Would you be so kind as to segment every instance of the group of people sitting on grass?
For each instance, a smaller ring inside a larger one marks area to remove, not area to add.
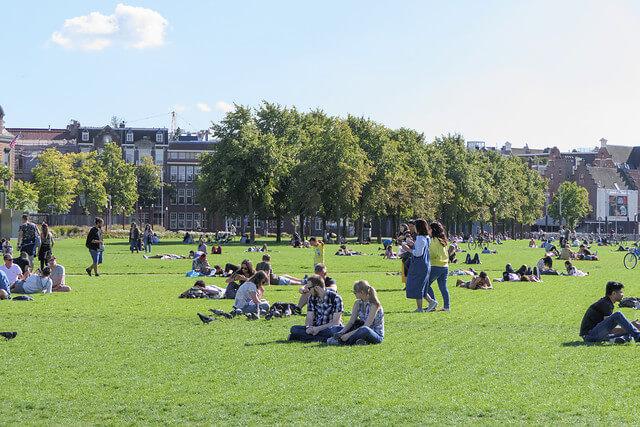
[[[375,289],[365,281],[355,282],[353,291],[357,298],[349,322],[343,326],[342,315],[344,311],[342,298],[338,293],[336,281],[327,275],[327,270],[324,264],[315,264],[314,274],[300,280],[286,275],[278,276],[273,273],[269,255],[265,254],[254,271],[251,261],[245,259],[227,279],[228,284],[225,294],[225,298],[234,298],[234,311],[228,315],[217,310],[211,310],[216,314],[223,314],[227,317],[243,313],[250,319],[255,320],[263,316],[268,319],[272,308],[265,296],[265,290],[267,285],[299,285],[299,302],[292,306],[293,312],[288,308],[285,314],[298,313],[307,305],[306,324],[292,327],[288,339],[292,341],[316,342],[324,342],[331,345],[376,344],[382,342],[384,335],[384,313]],[[214,319],[198,312],[199,317],[205,324]],[[195,285],[206,289],[204,282],[198,281]]]

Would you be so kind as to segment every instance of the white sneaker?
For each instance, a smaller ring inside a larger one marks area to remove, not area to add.
[[[436,308],[438,304],[438,302],[434,300],[435,301],[430,302],[426,310],[426,312],[431,312],[435,311]]]

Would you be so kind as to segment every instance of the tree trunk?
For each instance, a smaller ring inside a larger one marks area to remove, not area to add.
[[[378,221],[377,239],[377,243],[380,244],[382,243],[382,219],[379,215],[377,219]]]
[[[346,240],[347,234],[347,219],[348,218],[344,217],[342,219],[342,227],[341,234]]]
[[[276,214],[276,243],[281,243],[282,225],[281,227],[282,217],[279,213],[277,216]]]
[[[359,234],[360,243],[364,243],[364,212],[362,211],[360,212],[359,223],[359,231],[358,236]]]
[[[496,229],[497,215],[495,209],[492,212],[492,231],[493,237],[495,240],[496,233]]]
[[[324,216],[322,216],[322,240],[324,240],[326,236],[327,232],[326,227],[326,217]]]
[[[299,232],[301,240],[304,241],[305,239],[304,227],[304,223],[305,217],[303,213],[300,213],[299,216]]]
[[[249,195],[248,202],[248,209],[250,217],[249,219],[250,221],[250,236],[249,240],[252,245],[255,241],[255,214],[253,206],[253,198]]]

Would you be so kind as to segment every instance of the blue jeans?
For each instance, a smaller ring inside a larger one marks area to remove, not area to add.
[[[632,324],[628,320],[622,312],[616,312],[596,325],[587,335],[583,337],[584,341],[589,342],[601,342],[618,337],[623,336],[636,339],[636,338],[640,337],[640,331]],[[611,332],[617,325],[621,327],[626,331],[623,333],[617,333],[615,334]]]
[[[89,251],[90,253],[94,264],[101,264],[103,260],[103,251],[99,250],[94,250],[90,249]]]
[[[362,339],[371,344],[380,344],[383,340],[383,336],[378,334],[372,328],[365,326],[363,326],[356,330],[356,331],[344,344],[351,345],[355,344],[358,339]]]
[[[145,242],[145,252],[147,252],[151,253],[152,245],[152,241],[150,238],[146,238],[144,244]]]
[[[258,313],[258,307],[261,315],[262,314],[268,312],[270,307],[269,303],[263,300],[257,308],[256,304],[254,302],[250,302],[242,308],[243,313]]]
[[[289,341],[316,342],[324,342],[331,337],[336,333],[342,330],[342,326],[333,326],[325,329],[321,331],[315,335],[311,335],[306,333],[306,327],[303,325],[296,325],[291,328],[289,337]]]
[[[448,271],[448,267],[431,266],[430,274],[427,281],[427,285],[425,291],[431,298],[435,300],[435,296],[432,287],[432,283],[437,280],[438,286],[443,298],[444,304],[443,308],[448,309],[450,308],[450,299],[448,290],[447,285]]]

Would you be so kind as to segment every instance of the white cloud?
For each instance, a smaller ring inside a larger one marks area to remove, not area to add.
[[[92,12],[86,15],[66,19],[61,29],[51,34],[51,42],[67,49],[75,49],[93,51],[102,50],[113,45],[139,49],[158,47],[164,44],[165,34],[168,22],[162,15],[151,9],[118,4],[115,9],[114,14],[106,15],[99,12]]]
[[[203,102],[200,102],[196,104],[196,105],[199,110],[203,112],[209,112],[211,111],[211,107],[208,104]]]
[[[224,101],[217,101],[215,105],[216,110],[218,110],[226,113],[234,110],[234,105],[226,102]]]
[[[185,105],[180,104],[176,104],[175,106],[174,104],[173,110],[178,113],[182,113],[183,112],[187,109]]]

